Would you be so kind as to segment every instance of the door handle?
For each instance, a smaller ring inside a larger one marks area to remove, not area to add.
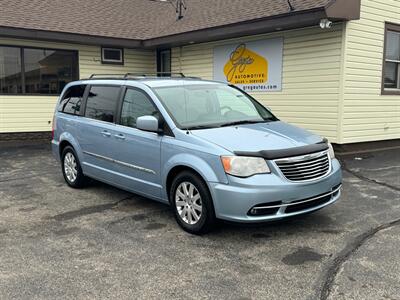
[[[111,133],[107,131],[102,131],[101,134],[105,137],[110,137],[111,135]]]
[[[114,137],[121,140],[125,140],[126,139],[125,135],[121,134],[117,134],[113,136],[116,136]]]

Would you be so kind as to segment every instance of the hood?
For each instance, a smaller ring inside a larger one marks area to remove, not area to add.
[[[222,147],[232,152],[243,151],[255,152],[265,150],[276,150],[293,148],[320,143],[323,139],[319,136],[308,131],[280,121],[274,122],[250,124],[201,130],[193,130],[192,134]]]

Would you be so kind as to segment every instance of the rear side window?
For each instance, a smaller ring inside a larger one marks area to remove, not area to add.
[[[77,85],[71,87],[64,93],[63,97],[60,102],[60,104],[58,110],[65,113],[75,115],[79,115],[81,107],[82,101],[86,86],[84,85]]]
[[[114,122],[115,116],[116,107],[120,90],[120,87],[114,86],[91,86],[89,94],[87,100],[85,114],[86,117],[107,122]]]
[[[146,94],[138,90],[131,89],[127,89],[124,99],[121,114],[121,125],[136,128],[136,121],[138,117],[151,115],[159,118],[158,112]]]

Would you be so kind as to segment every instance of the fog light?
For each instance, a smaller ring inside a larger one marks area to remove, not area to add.
[[[253,210],[252,208],[250,212],[252,215],[256,215],[257,213],[257,209],[253,208]]]

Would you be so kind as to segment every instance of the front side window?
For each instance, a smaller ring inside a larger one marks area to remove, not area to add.
[[[124,99],[121,114],[121,125],[136,128],[136,121],[138,117],[151,115],[152,116],[159,117],[159,113],[145,93],[138,90],[132,89],[127,89]]]
[[[114,122],[115,118],[115,113],[119,95],[120,87],[114,86],[92,86],[89,92],[86,105],[85,116],[89,118],[107,122]]]
[[[79,75],[78,59],[78,55],[76,51],[62,50],[54,50],[42,48],[12,47],[4,46],[0,46],[0,93],[5,94],[32,94],[59,95],[67,83],[78,79]]]
[[[211,128],[241,124],[267,122],[278,120],[275,116],[259,103],[243,92],[235,88],[222,84],[196,84],[188,85],[168,87],[159,87],[154,89],[160,100],[176,123],[177,126],[182,129],[192,129]]]
[[[63,97],[60,102],[59,108],[58,110],[60,111],[68,114],[79,115],[80,113],[82,101],[86,86],[84,85],[77,85],[69,88],[65,93]]]
[[[383,83],[383,89],[385,93],[400,94],[400,25],[396,26],[388,23],[386,31],[386,42],[385,49],[386,47],[385,56],[384,66]]]
[[[22,73],[21,56],[20,49],[16,47],[6,47],[0,46],[0,94],[17,94],[22,92]]]

